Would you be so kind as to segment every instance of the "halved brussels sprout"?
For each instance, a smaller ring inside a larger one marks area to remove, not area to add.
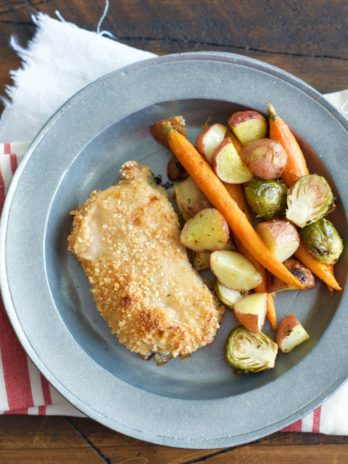
[[[263,333],[254,333],[250,332],[242,326],[238,326],[230,332],[225,347],[225,355],[227,362],[233,366],[236,371],[246,372],[258,372],[269,369],[274,367],[278,349],[277,344],[267,335]]]
[[[288,191],[287,202],[288,208],[286,214],[287,219],[302,228],[322,218],[334,209],[334,198],[330,187],[325,178],[316,174],[301,177]]]
[[[255,214],[259,217],[270,219],[276,216],[280,216],[285,213],[286,205],[287,186],[279,180],[265,180],[257,178],[254,178],[246,184],[244,189],[247,202]]]
[[[343,243],[341,238],[335,227],[329,220],[323,218],[305,227],[301,231],[301,235],[303,243],[307,250],[312,254],[320,261],[326,264],[334,264],[339,258],[343,250]]]

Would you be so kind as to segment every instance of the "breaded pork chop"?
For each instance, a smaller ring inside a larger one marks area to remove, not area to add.
[[[73,212],[73,228],[69,238],[69,248],[78,258],[91,285],[91,289],[97,308],[113,332],[128,349],[145,357],[153,353],[166,356],[188,355],[203,346],[212,342],[218,329],[221,316],[221,307],[200,277],[192,268],[185,249],[179,242],[180,233],[178,219],[164,189],[155,185],[149,169],[131,160],[121,167],[122,181],[106,190],[93,192],[85,204]]]

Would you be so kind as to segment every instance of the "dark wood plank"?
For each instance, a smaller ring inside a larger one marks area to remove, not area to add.
[[[343,89],[347,86],[348,54],[346,44],[348,40],[347,17],[344,0],[305,2],[286,2],[250,0],[230,3],[227,8],[225,2],[205,0],[192,0],[189,7],[185,0],[162,0],[160,9],[157,0],[121,0],[117,2],[110,2],[109,13],[103,24],[103,28],[109,30],[122,42],[160,54],[184,51],[195,51],[206,50],[235,52],[263,60],[281,67],[307,81],[323,92]],[[104,0],[90,1],[77,0],[70,2],[63,0],[32,0],[31,7],[29,2],[14,0],[7,3],[18,5],[0,9],[0,57],[6,49],[9,37],[12,31],[23,41],[27,40],[33,33],[30,16],[32,11],[43,11],[54,16],[55,10],[59,10],[65,19],[76,23],[94,31],[104,5]],[[5,69],[1,69],[0,84],[5,81],[9,68],[18,66],[14,53],[9,56],[7,51]]]
[[[110,463],[173,464],[199,462],[223,463],[234,462],[246,462],[250,464],[264,462],[271,464],[295,463],[300,462],[324,464],[332,462],[343,464],[347,462],[348,452],[348,437],[327,436],[315,434],[277,433],[255,443],[232,449],[216,450],[186,450],[152,445],[114,432],[88,419],[72,418],[8,416],[0,418],[0,463],[35,463],[39,462],[52,463]]]

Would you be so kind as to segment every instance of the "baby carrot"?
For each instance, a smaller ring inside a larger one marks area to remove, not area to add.
[[[271,104],[268,104],[269,120],[270,134],[270,138],[280,143],[283,147],[287,155],[287,162],[282,177],[287,186],[293,185],[301,176],[308,175],[309,173],[304,155],[295,137],[288,126],[277,114],[274,108]]]
[[[268,103],[270,134],[270,138],[280,143],[283,147],[287,154],[287,162],[282,178],[288,187],[291,187],[301,176],[308,175],[309,172],[304,155],[295,137],[288,126],[277,114],[273,106]],[[301,243],[300,247],[295,254],[298,259],[305,265],[318,277],[331,288],[337,290],[341,289],[335,278],[333,271],[333,267],[320,262],[309,253]]]

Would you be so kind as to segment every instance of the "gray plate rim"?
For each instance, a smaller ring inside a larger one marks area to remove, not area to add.
[[[23,329],[19,320],[13,303],[6,270],[6,246],[8,221],[14,196],[19,182],[28,162],[35,150],[57,119],[63,116],[66,111],[82,97],[89,86],[98,86],[100,82],[109,79],[111,75],[115,78],[126,71],[130,73],[143,68],[188,60],[203,60],[241,64],[245,66],[262,70],[282,79],[306,93],[314,100],[323,107],[348,131],[348,123],[343,116],[314,89],[304,82],[279,68],[243,56],[226,53],[199,52],[178,54],[158,58],[154,58],[133,64],[102,77],[79,92],[66,102],[45,125],[34,140],[16,173],[9,189],[3,211],[1,223],[0,251],[1,269],[1,287],[4,304],[11,322],[21,343],[29,356],[40,370],[52,384],[64,397],[85,414],[107,426],[113,429],[133,437],[163,445],[188,448],[210,448],[234,446],[259,439],[288,425],[308,413],[330,395],[347,379],[348,369],[342,369],[340,373],[331,383],[327,383],[320,393],[292,413],[269,425],[244,433],[210,439],[208,436],[195,439],[156,434],[144,430],[145,422],[141,429],[114,418],[110,419],[92,407],[93,405],[84,403],[57,378],[52,373],[49,366],[45,365],[40,356],[35,350]],[[334,334],[340,330],[338,322],[342,317],[342,311],[337,316],[336,324],[330,324],[323,338],[327,340],[330,335]],[[318,363],[320,358],[319,346],[321,342],[313,350],[312,356]]]

